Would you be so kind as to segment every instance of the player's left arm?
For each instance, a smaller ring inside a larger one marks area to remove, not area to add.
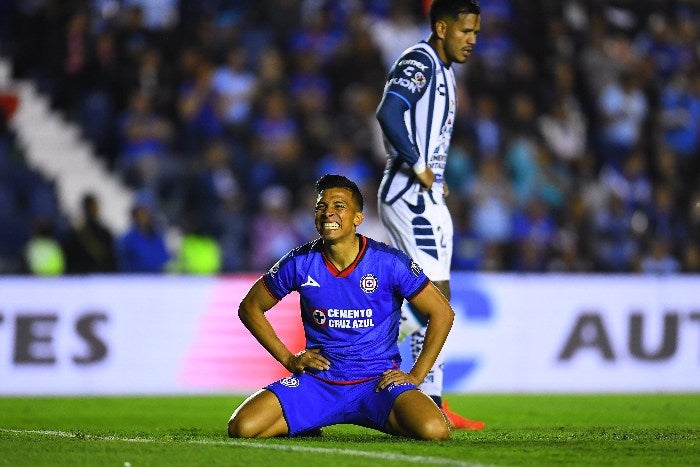
[[[409,301],[416,310],[427,317],[428,321],[422,351],[409,372],[414,377],[421,383],[434,364],[448,336],[454,320],[454,312],[449,302],[436,286],[431,281],[422,291]]]
[[[279,337],[265,315],[266,312],[276,305],[279,301],[271,295],[264,285],[264,278],[260,277],[255,283],[243,299],[239,307],[238,315],[242,322],[260,344],[279,362],[288,370],[293,373],[301,373],[307,368],[313,368],[321,370],[328,369],[330,362],[321,355],[319,349],[308,349],[296,354],[292,353]]]

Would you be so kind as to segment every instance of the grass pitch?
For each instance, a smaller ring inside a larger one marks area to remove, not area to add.
[[[229,415],[244,398],[239,396],[158,397],[88,397],[0,398],[0,465],[17,466],[219,466],[334,466],[435,466],[606,465],[700,466],[700,394],[675,395],[448,395],[452,410],[486,422],[486,429],[478,432],[456,431],[449,442],[421,442],[390,436],[364,428],[342,425],[325,428],[323,438],[256,440],[230,440],[224,430]]]

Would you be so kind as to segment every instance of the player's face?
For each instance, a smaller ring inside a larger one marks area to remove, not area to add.
[[[324,240],[335,240],[345,238],[350,236],[354,237],[356,227],[362,222],[363,216],[353,198],[350,190],[343,188],[329,188],[321,192],[317,199],[315,210],[315,221],[316,229]]]
[[[452,62],[463,63],[467,60],[473,48],[477,41],[477,36],[480,30],[481,20],[480,15],[471,14],[461,14],[456,21],[442,21],[437,24],[437,31],[438,35],[443,41],[443,48],[440,58],[447,64],[451,64]]]

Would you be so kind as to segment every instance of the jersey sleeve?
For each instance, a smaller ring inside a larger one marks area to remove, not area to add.
[[[408,104],[409,108],[414,106],[416,103],[425,92],[434,72],[434,65],[432,59],[426,52],[419,50],[412,50],[399,58],[390,73],[385,93],[398,95]]]
[[[296,263],[292,251],[282,258],[264,274],[263,279],[265,287],[268,291],[275,299],[280,300],[297,288],[296,273]]]
[[[396,256],[395,278],[395,283],[399,293],[408,300],[414,297],[428,285],[429,280],[420,266],[405,253],[397,249]]]

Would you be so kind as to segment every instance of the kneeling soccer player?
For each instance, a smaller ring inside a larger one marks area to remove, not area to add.
[[[433,365],[450,331],[454,314],[447,300],[425,275],[420,267],[401,251],[356,233],[356,229],[363,221],[363,196],[355,183],[340,175],[325,175],[316,182],[315,226],[321,237],[289,252],[253,285],[241,302],[238,313],[242,322],[263,347],[292,374],[271,384],[252,395],[235,410],[228,423],[228,436],[247,438],[304,435],[330,425],[351,424],[367,427],[391,434],[426,440],[445,440],[450,438],[449,424],[440,408],[417,387]],[[301,317],[306,337],[306,350],[293,354],[280,339],[264,314],[293,290],[300,294]],[[407,299],[428,321],[422,351],[407,374],[400,369],[400,355],[397,343],[402,301]]]

